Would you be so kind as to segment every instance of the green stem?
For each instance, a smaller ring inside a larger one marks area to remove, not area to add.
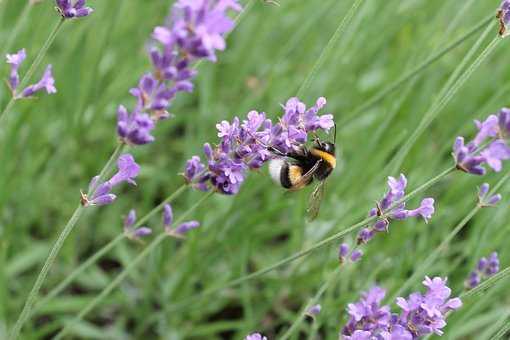
[[[456,226],[430,255],[426,259],[412,275],[388,301],[394,301],[396,297],[400,296],[418,280],[423,277],[423,276],[433,263],[448,246],[455,237],[467,224],[482,207],[478,203]],[[487,197],[492,197],[510,177],[510,172],[506,173],[490,191],[487,195]]]
[[[391,173],[396,172],[417,140],[430,124],[438,115],[442,110],[451,100],[454,96],[467,81],[470,77],[478,68],[482,63],[494,50],[502,39],[501,37],[496,36],[466,70],[445,93],[439,100],[435,101],[425,115],[416,129],[414,129],[413,133],[409,138],[406,143],[404,143],[390,164]]]
[[[61,331],[55,336],[54,340],[61,339],[68,331],[71,326],[82,319],[111,293],[131,272],[134,268],[158,246],[169,235],[164,232],[156,237],[139,255],[135,257],[123,271],[90,302],[85,306],[75,318],[65,325]],[[175,225],[178,225],[184,221],[188,216],[192,212],[215,192],[210,191],[205,195],[191,207],[186,211],[175,221]]]
[[[46,260],[26,301],[22,311],[15,324],[10,334],[9,339],[17,339],[24,324],[29,318],[31,315],[32,309],[42,285],[57,256],[67,237],[73,229],[84,211],[84,207],[80,204],[74,212],[71,218],[66,225],[52,248],[49,255]]]
[[[28,296],[22,311],[17,320],[8,339],[17,339],[24,324],[30,317],[33,311],[33,307],[37,298],[42,285],[55,261],[55,260],[65,241],[76,225],[86,208],[80,204],[75,210],[73,214],[62,231],[59,235],[48,256]],[[100,173],[100,179],[104,179],[103,178],[108,169],[118,157],[118,156],[122,151],[124,144],[119,144],[106,164]]]
[[[497,340],[501,339],[510,332],[510,321],[508,322],[502,326],[502,328],[490,339],[493,340]]]
[[[353,4],[347,13],[343,18],[336,30],[321,53],[315,64],[313,66],[311,71],[305,80],[300,87],[297,92],[297,98],[303,95],[309,87],[319,69],[321,68],[330,52],[338,41],[348,25],[352,20],[363,0],[355,0]]]
[[[71,283],[86,269],[93,264],[107,253],[112,249],[119,243],[126,238],[126,234],[122,233],[108,243],[90,257],[83,263],[77,268],[68,275],[66,277],[59,285],[54,288],[38,302],[34,308],[34,310],[37,310],[48,303],[48,302],[59,294]]]
[[[62,17],[54,27],[47,39],[38,53],[35,59],[31,65],[29,69],[25,75],[22,79],[18,88],[23,89],[28,83],[31,79],[34,73],[42,61],[57,35],[65,20]],[[10,111],[14,103],[16,94],[14,94],[10,101],[0,115],[0,127],[2,122],[6,117]]]
[[[493,286],[500,281],[510,276],[510,266],[505,268],[505,269],[490,277],[479,285],[472,289],[461,294],[460,297],[462,299],[467,299],[478,296],[482,294]]]
[[[445,55],[459,46],[492,21],[494,21],[494,16],[492,13],[491,15],[482,20],[469,31],[447,46],[430,57],[410,71],[402,76],[394,82],[380,91],[358,107],[354,109],[350,115],[344,121],[339,123],[340,126],[347,124],[351,119],[356,119],[358,115],[386,98],[386,96],[398,89],[403,84],[410,80],[422,72],[435,62],[442,58]]]
[[[319,300],[325,292],[329,287],[335,280],[342,267],[338,267],[323,284],[312,299],[305,306],[296,319],[287,331],[282,335],[281,340],[287,340],[297,329],[307,314],[308,310],[313,306],[318,303]]]
[[[377,218],[375,217],[369,217],[355,224],[348,227],[337,233],[318,242],[310,247],[281,260],[274,264],[267,267],[228,282],[220,287],[212,288],[175,304],[169,308],[170,311],[174,311],[179,309],[203,298],[203,297],[215,294],[227,288],[233,287],[250,280],[254,279],[305,256],[338,240],[350,233],[375,220]],[[388,210],[392,210],[400,204],[408,200],[445,177],[455,170],[455,167],[450,167],[417,188],[389,207]]]
[[[127,237],[123,232],[105,245],[90,257],[82,264],[68,275],[65,280],[61,282],[58,286],[53,289],[36,305],[35,309],[39,309],[49,301],[60,293],[86,269],[96,262],[119,243]],[[162,202],[161,204],[154,208],[148,213],[137,221],[133,228],[139,227],[152,217],[155,214],[162,210],[164,205],[173,201],[189,187],[188,185],[182,185]]]

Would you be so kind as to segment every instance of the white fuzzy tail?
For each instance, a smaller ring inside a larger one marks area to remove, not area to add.
[[[269,172],[271,177],[275,183],[281,186],[281,169],[283,166],[285,162],[283,159],[274,159],[269,161]]]

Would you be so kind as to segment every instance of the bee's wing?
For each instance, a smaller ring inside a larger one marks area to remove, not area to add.
[[[319,212],[320,206],[324,193],[325,181],[319,181],[319,182],[314,189],[310,196],[309,201],[307,212],[308,216],[308,221],[312,221],[313,220],[317,217]]]
[[[298,190],[309,184],[309,183],[317,170],[322,161],[322,159],[321,159],[316,162],[312,168],[303,175],[301,177],[294,185],[295,189],[289,189],[292,191]]]

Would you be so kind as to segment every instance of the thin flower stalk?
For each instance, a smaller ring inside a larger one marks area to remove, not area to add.
[[[359,117],[359,115],[376,104],[382,101],[390,94],[397,90],[400,86],[414,78],[444,56],[461,45],[475,34],[494,20],[494,15],[490,14],[479,22],[473,26],[473,28],[431,56],[411,70],[403,75],[399,78],[365,101],[359,106],[355,108],[339,122],[339,126],[343,126],[346,125],[353,120]]]
[[[47,52],[53,43],[63,24],[65,20],[59,20],[50,33],[47,39],[42,47],[39,51],[36,57],[30,66],[27,72],[22,79],[20,83],[20,88],[25,88],[25,87],[31,79],[34,73],[37,69],[41,63]],[[0,114],[0,126],[4,125],[3,120],[7,117],[15,103],[18,98],[13,95],[2,112]]]
[[[111,240],[79,266],[66,276],[66,277],[58,286],[54,288],[37,303],[35,309],[41,308],[52,299],[58,295],[82,273],[106,254],[118,244],[127,238],[126,233],[121,233],[115,238]],[[161,212],[165,205],[173,202],[190,187],[187,185],[182,185],[166,198],[159,205],[155,207],[145,215],[139,219],[137,221],[132,227],[136,229],[139,228],[152,218],[155,215]]]
[[[107,286],[90,302],[85,306],[75,318],[68,323],[66,323],[62,330],[55,336],[54,340],[62,339],[61,338],[68,333],[70,327],[82,319],[108,296],[139,264],[144,259],[162,243],[170,235],[166,232],[162,232],[146,246],[142,252],[137,256],[123,269],[121,273],[117,275],[113,281]],[[214,193],[212,192],[208,192],[191,207],[186,210],[175,222],[175,226],[184,222],[188,216],[190,214],[201,205]],[[141,219],[138,223],[143,223]]]
[[[443,251],[446,250],[449,244],[468,223],[483,207],[477,202],[473,208],[468,213],[453,229],[420,265],[416,267],[413,273],[390,299],[393,300],[398,296],[402,294],[416,283],[427,271],[430,267],[440,256]],[[489,195],[492,195],[500,189],[510,178],[510,171],[501,178],[490,192]]]
[[[212,288],[204,291],[196,295],[175,304],[169,307],[169,311],[175,311],[188,306],[192,303],[198,301],[207,296],[215,294],[227,288],[233,287],[264,275],[312,253],[343,238],[347,235],[358,230],[362,227],[376,220],[376,216],[370,216],[357,223],[345,228],[338,228],[342,230],[318,242],[308,248],[293,254],[265,268],[230,281],[219,287]],[[449,167],[414,190],[393,204],[390,209],[396,208],[400,204],[407,201],[449,175],[455,170],[455,167]]]
[[[355,0],[350,8],[346,14],[342,19],[339,25],[322,51],[319,57],[313,66],[312,69],[300,87],[297,92],[297,97],[302,97],[307,91],[318,71],[322,66],[327,58],[333,50],[334,47],[338,42],[344,32],[351,22],[358,10],[363,1],[364,0]]]
[[[297,317],[292,324],[288,329],[279,339],[283,340],[287,340],[293,335],[307,315],[310,315],[309,311],[312,307],[316,306],[322,296],[326,291],[337,279],[342,267],[340,266],[331,273],[327,279],[322,285],[317,292],[304,307],[300,312]]]
[[[59,235],[41,269],[24,305],[23,309],[18,318],[9,336],[9,339],[17,339],[25,322],[29,319],[33,311],[33,308],[39,294],[40,289],[55,261],[66,239],[73,230],[84,212],[85,208],[81,203],[73,213],[71,217]],[[115,150],[106,164],[100,172],[99,179],[103,179],[119,156],[124,148],[124,145],[120,144]],[[95,189],[94,189],[88,194],[92,196]]]
[[[469,79],[473,73],[477,70],[484,61],[489,57],[499,44],[502,38],[497,35],[486,47],[470,65],[444,93],[437,101],[434,101],[429,110],[424,115],[417,128],[413,132],[413,133],[401,147],[387,167],[391,173],[398,170],[407,155],[420,136],[453,98],[461,88]]]

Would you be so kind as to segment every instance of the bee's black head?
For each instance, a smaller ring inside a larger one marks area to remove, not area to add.
[[[329,153],[327,154],[335,155],[335,144],[330,142],[324,142],[317,139],[314,144],[314,148]]]

